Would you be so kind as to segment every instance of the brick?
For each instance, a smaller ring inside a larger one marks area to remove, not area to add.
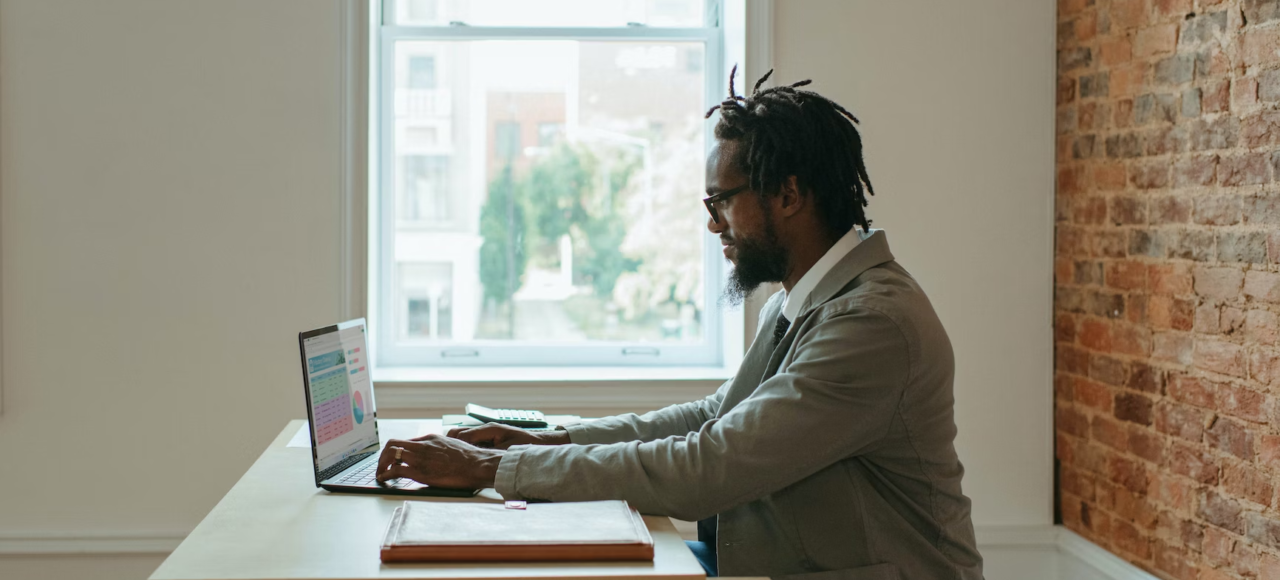
[[[1105,143],[1105,148],[1106,156],[1113,159],[1120,158],[1133,158],[1140,157],[1143,153],[1145,144],[1141,136],[1135,133],[1127,133],[1118,135],[1112,135],[1106,138]]]
[[[1059,72],[1069,71],[1089,66],[1092,62],[1092,55],[1090,47],[1074,47],[1076,48],[1060,49],[1058,52],[1058,68]]]
[[[1235,148],[1238,142],[1241,130],[1241,122],[1234,117],[1224,116],[1211,120],[1197,120],[1192,126],[1190,133],[1190,148],[1194,151],[1198,151]],[[1245,132],[1251,134],[1252,127],[1249,127]]]
[[[1163,461],[1164,453],[1164,443],[1161,437],[1157,435],[1150,430],[1136,425],[1130,425],[1127,433],[1128,445],[1128,450],[1135,455],[1152,463],[1159,464]]]
[[[1192,11],[1193,6],[1191,0],[1156,0],[1155,5],[1156,13],[1162,18],[1167,18],[1172,17],[1180,19]]]
[[[1125,307],[1124,295],[1119,294],[1100,292],[1088,292],[1085,297],[1084,311],[1089,314],[1100,317],[1109,318],[1118,318],[1124,313]]]
[[[1106,103],[1093,102],[1081,103],[1077,110],[1077,126],[1082,130],[1096,130],[1106,128],[1106,120],[1108,115],[1109,107]]]
[[[1280,303],[1280,274],[1262,271],[1251,270],[1244,275],[1243,291],[1246,296],[1258,301],[1273,303]]]
[[[1216,195],[1196,198],[1193,219],[1195,223],[1207,225],[1234,225],[1240,222],[1242,213],[1243,202],[1241,197],[1230,195]]]
[[[1128,37],[1113,37],[1101,41],[1099,45],[1099,59],[1104,66],[1111,67],[1121,64],[1128,63],[1132,58],[1132,44]]]
[[[1070,408],[1058,407],[1055,411],[1055,428],[1063,432],[1080,437],[1087,437],[1089,432],[1089,421],[1084,415]]]
[[[1256,104],[1258,100],[1259,88],[1258,81],[1254,78],[1243,78],[1234,80],[1231,84],[1231,105],[1238,108],[1247,108]]]
[[[1218,410],[1223,413],[1234,417],[1257,423],[1267,423],[1266,395],[1244,388],[1225,384],[1219,386],[1215,393],[1215,403]]]
[[[1150,223],[1158,224],[1187,223],[1190,219],[1193,204],[1189,198],[1175,196],[1161,196],[1152,198],[1149,216]],[[1212,169],[1209,177],[1212,184]]]
[[[1154,563],[1155,568],[1178,580],[1197,580],[1197,565],[1185,554],[1183,549],[1157,542],[1155,550]]]
[[[1082,14],[1075,20],[1075,40],[1081,42],[1086,42],[1096,37],[1098,31],[1097,14],[1091,11]]]
[[[1182,96],[1181,113],[1183,117],[1190,118],[1197,118],[1201,113],[1201,98],[1202,92],[1200,88],[1193,88],[1183,91]]]
[[[1075,348],[1069,345],[1059,345],[1055,350],[1055,361],[1058,369],[1069,373],[1083,375],[1087,373],[1089,353],[1081,349]]]
[[[1150,556],[1150,540],[1129,523],[1122,521],[1118,521],[1114,523],[1113,534],[1114,546],[1121,551],[1131,554],[1141,560],[1147,560]]]
[[[1252,232],[1225,231],[1218,234],[1217,240],[1218,258],[1219,262],[1239,262],[1261,264],[1267,263],[1267,232],[1256,231]]]
[[[1196,341],[1193,353],[1193,364],[1198,368],[1231,376],[1242,378],[1247,377],[1247,360],[1245,350],[1239,345],[1218,340],[1201,339]]]
[[[1103,163],[1096,166],[1092,169],[1091,176],[1095,186],[1099,191],[1112,191],[1124,189],[1127,183],[1127,172],[1125,166],[1121,163]]]
[[[1114,449],[1122,452],[1127,451],[1128,445],[1128,433],[1120,423],[1100,415],[1094,417],[1091,422],[1091,433],[1093,440],[1097,441]]]
[[[1146,199],[1124,196],[1110,197],[1108,214],[1113,225],[1132,225],[1145,224],[1147,220]]]
[[[1183,264],[1166,264],[1149,264],[1147,273],[1150,290],[1154,293],[1178,296],[1191,294],[1193,286],[1193,280],[1190,268]]]
[[[1072,281],[1078,285],[1101,285],[1103,281],[1103,276],[1104,268],[1101,262],[1086,260],[1077,260],[1072,263],[1073,274]]]
[[[1261,102],[1272,103],[1280,101],[1280,71],[1272,70],[1260,74],[1257,78],[1257,100]]]
[[[1114,416],[1120,420],[1143,425],[1152,425],[1152,413],[1153,403],[1150,399],[1142,395],[1127,393],[1117,394],[1114,401]]]
[[[1128,369],[1124,363],[1110,356],[1096,354],[1089,357],[1089,378],[1111,386],[1125,386],[1128,378]]]
[[[1193,341],[1187,333],[1173,332],[1153,333],[1152,342],[1153,346],[1152,357],[1158,360],[1186,365],[1191,364],[1192,360]]]
[[[1111,413],[1113,406],[1113,399],[1112,390],[1103,384],[1085,379],[1077,378],[1073,384],[1074,401],[1081,405],[1092,408],[1105,413]]]
[[[1201,95],[1201,109],[1202,113],[1207,114],[1225,112],[1230,110],[1231,96],[1231,82],[1227,80],[1207,83]]]
[[[1213,457],[1185,444],[1175,443],[1170,446],[1169,469],[1175,474],[1185,476],[1200,484],[1216,485],[1219,479],[1219,470],[1216,462]]]
[[[1203,438],[1204,423],[1210,415],[1207,411],[1165,400],[1155,406],[1155,427],[1159,432],[1197,443]]]
[[[1188,513],[1192,510],[1191,501],[1193,497],[1191,486],[1181,477],[1166,470],[1162,470],[1151,473],[1148,495],[1153,501],[1171,508],[1181,513]]]
[[[1171,123],[1177,120],[1178,112],[1177,96],[1173,94],[1144,94],[1134,99],[1134,105],[1133,112],[1135,125],[1141,125],[1153,122],[1166,122]]]
[[[1252,432],[1236,421],[1223,418],[1217,418],[1212,425],[1204,431],[1205,442],[1210,446],[1232,454],[1243,459],[1251,460],[1253,453],[1253,436]]]
[[[1269,234],[1267,244],[1269,261],[1273,264],[1280,263],[1280,231],[1274,231]]]
[[[1195,75],[1201,78],[1218,76],[1230,72],[1232,63],[1226,54],[1216,44],[1210,44],[1194,54],[1194,63]]]
[[[1175,187],[1202,186],[1212,185],[1215,181],[1219,158],[1215,155],[1199,155],[1177,160],[1174,164],[1173,175],[1173,182]]]
[[[1194,327],[1196,331],[1207,334],[1215,334],[1220,332],[1219,322],[1220,318],[1219,308],[1215,305],[1211,304],[1203,304],[1196,309]]]
[[[1257,461],[1261,464],[1275,469],[1278,462],[1280,462],[1280,435],[1263,434],[1258,437],[1256,449],[1257,453]]]
[[[1109,93],[1109,74],[1105,72],[1101,72],[1093,75],[1081,76],[1079,80],[1079,95],[1081,99],[1090,98],[1107,97]]]
[[[1213,245],[1215,241],[1212,230],[1196,229],[1190,230],[1172,230],[1161,234],[1161,241],[1165,247],[1165,257],[1173,257],[1180,260],[1209,261],[1213,259]]]
[[[1280,519],[1259,513],[1251,512],[1246,515],[1247,529],[1245,534],[1250,540],[1274,548],[1280,548]]]
[[[1233,306],[1222,306],[1219,322],[1219,328],[1220,332],[1227,335],[1231,335],[1235,334],[1243,328],[1245,320],[1245,315],[1243,311]]]
[[[1148,296],[1140,294],[1132,294],[1126,297],[1126,311],[1125,320],[1131,323],[1140,325],[1147,323]]]
[[[1089,240],[1090,246],[1089,250],[1092,256],[1111,258],[1126,258],[1128,244],[1126,233],[1122,230],[1118,231],[1112,230],[1095,231]]]
[[[1238,503],[1213,491],[1206,490],[1199,493],[1197,515],[1207,522],[1220,528],[1243,535],[1244,529],[1242,516],[1243,509]]]
[[[1168,395],[1175,400],[1208,409],[1215,408],[1214,384],[1199,378],[1185,375],[1181,375],[1168,382]]]
[[[1107,210],[1105,198],[1097,197],[1090,197],[1088,198],[1077,198],[1072,205],[1072,217],[1071,221],[1078,224],[1087,225],[1094,225],[1101,224],[1105,222]]]
[[[1255,195],[1244,198],[1242,207],[1243,221],[1250,224],[1280,224],[1280,195]]]
[[[1239,138],[1247,148],[1256,148],[1280,144],[1280,111],[1264,110],[1249,115],[1244,118]],[[1234,141],[1227,147],[1234,147]],[[1193,139],[1193,148],[1196,143]]]
[[[1164,388],[1165,382],[1165,375],[1161,370],[1141,362],[1135,362],[1130,365],[1127,381],[1125,385],[1129,389],[1142,392],[1160,394]]]
[[[1266,580],[1280,578],[1280,558],[1266,554],[1260,555],[1259,572],[1259,578]]]
[[[1146,143],[1146,154],[1150,156],[1158,156],[1185,152],[1189,143],[1189,139],[1185,128],[1178,126],[1166,126],[1153,129],[1144,135]]]
[[[1163,240],[1155,233],[1145,230],[1135,230],[1129,231],[1129,238],[1128,253],[1132,256],[1164,257],[1166,250],[1163,244]]]
[[[1246,463],[1241,462],[1225,466],[1222,472],[1222,484],[1226,492],[1236,498],[1241,498],[1266,507],[1270,507],[1274,491],[1268,477]]]
[[[1138,357],[1149,357],[1152,352],[1152,334],[1150,329],[1144,326],[1129,324],[1117,324],[1112,329],[1112,348],[1115,353]]]
[[[1280,3],[1276,0],[1244,0],[1241,9],[1246,21],[1252,25],[1256,25],[1280,19]]]
[[[1216,567],[1221,567],[1230,562],[1231,554],[1235,548],[1236,542],[1233,537],[1220,528],[1209,527],[1204,530],[1202,545],[1202,553],[1205,558],[1206,562]]]
[[[1225,186],[1258,185],[1270,181],[1270,168],[1269,155],[1264,153],[1247,153],[1242,155],[1225,156],[1220,159],[1217,172],[1219,185]]]
[[[1264,66],[1274,64],[1280,60],[1280,28],[1274,27],[1251,27],[1244,30],[1240,37],[1240,54],[1242,67]]]
[[[1109,91],[1111,97],[1116,98],[1129,97],[1135,95],[1138,91],[1146,86],[1146,78],[1149,68],[1143,63],[1132,63],[1127,65],[1117,66],[1110,70]],[[1132,101],[1122,100],[1116,103],[1115,118],[1117,127],[1127,126],[1131,118]]]
[[[1133,163],[1129,169],[1129,181],[1135,187],[1142,190],[1153,189],[1159,189],[1168,187],[1170,182],[1170,161],[1153,161],[1142,163]]]
[[[1153,68],[1153,82],[1162,85],[1179,85],[1190,82],[1193,78],[1196,62],[1192,55],[1175,55],[1157,61]]]
[[[1232,267],[1197,267],[1194,273],[1194,289],[1197,295],[1207,298],[1222,301],[1233,301],[1238,297],[1245,279],[1245,274],[1240,269]]]
[[[1077,137],[1072,143],[1072,157],[1075,159],[1087,159],[1094,156],[1095,148],[1095,143],[1096,137],[1092,135]]]
[[[1262,385],[1273,386],[1280,384],[1280,351],[1263,348],[1255,348],[1249,354],[1249,374],[1251,379]]]
[[[1147,268],[1145,264],[1132,261],[1109,262],[1106,267],[1106,286],[1124,290],[1141,290],[1147,287]]]
[[[1227,15],[1225,11],[1201,14],[1187,20],[1184,25],[1179,43],[1184,46],[1200,44],[1212,40],[1217,36],[1224,34],[1227,26]]]
[[[1109,13],[1112,24],[1118,31],[1137,27],[1147,23],[1149,19],[1150,8],[1148,0],[1112,0]]]
[[[1148,323],[1156,329],[1192,330],[1194,326],[1195,301],[1188,299],[1175,298],[1165,295],[1153,295],[1148,298]]]

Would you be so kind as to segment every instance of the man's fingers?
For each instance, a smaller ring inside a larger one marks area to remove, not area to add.
[[[395,452],[396,448],[393,447],[391,442],[389,442],[383,449],[378,460],[378,466],[376,471],[379,475],[388,469],[394,461]]]
[[[464,432],[469,430],[469,427],[463,427],[461,426],[452,428],[447,432],[447,436],[451,438],[460,438],[459,435]]]
[[[409,468],[403,465],[396,464],[384,471],[379,472],[376,477],[378,481],[386,481],[405,477],[409,477]]]

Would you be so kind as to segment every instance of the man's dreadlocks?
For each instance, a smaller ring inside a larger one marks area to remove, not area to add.
[[[729,79],[729,97],[706,113],[707,119],[718,109],[722,113],[714,133],[716,138],[738,142],[734,163],[748,176],[750,188],[762,195],[776,193],[785,177],[796,175],[800,192],[812,192],[820,218],[837,238],[856,225],[868,230],[871,222],[866,218],[867,194],[874,194],[863,160],[860,135],[854,126],[859,120],[840,105],[814,92],[798,89],[812,82],[805,80],[788,85],[759,90],[772,73],[772,69],[757,81],[749,98],[737,95],[733,83],[737,68],[735,64]]]

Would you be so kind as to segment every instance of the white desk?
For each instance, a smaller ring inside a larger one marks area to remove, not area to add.
[[[306,422],[299,420],[290,422],[242,478],[153,574],[150,580],[423,578],[468,580],[534,578],[702,580],[705,574],[667,517],[644,516],[655,543],[654,562],[430,564],[382,564],[378,556],[381,540],[393,509],[407,499],[418,501],[502,501],[492,488],[469,500],[352,494],[334,494],[315,488],[310,448],[285,446]],[[416,437],[422,430],[441,431],[440,421],[379,420],[381,439]]]

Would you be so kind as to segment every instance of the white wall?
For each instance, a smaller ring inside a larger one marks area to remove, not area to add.
[[[1052,522],[1052,206],[1054,159],[1055,7],[1053,1],[971,0],[965,2],[778,0],[775,12],[775,82],[784,83],[813,78],[812,89],[834,99],[860,118],[868,173],[878,192],[867,209],[874,227],[884,228],[897,259],[924,285],[952,339],[957,361],[956,401],[960,453],[967,470],[963,489],[973,500],[976,525],[1032,525]]]
[[[4,410],[0,425],[0,537],[175,537],[195,526],[288,419],[302,415],[294,332],[334,321],[339,314],[339,1],[0,0],[0,249],[3,265]],[[780,82],[813,77],[814,87],[862,116],[869,170],[878,190],[869,214],[889,235],[896,254],[929,291],[955,343],[958,362],[957,403],[961,452],[969,471],[964,489],[975,499],[975,521],[982,525],[1048,525],[1051,513],[1050,308],[1054,4],[984,0],[961,3],[781,0],[776,3],[775,61]],[[21,578],[43,570],[51,577],[138,578],[147,557],[0,558],[0,577]]]
[[[0,5],[0,247],[3,261],[4,408],[0,420],[0,535],[152,535],[188,531],[207,513],[288,420],[302,413],[296,332],[335,321],[339,311],[339,4],[335,1],[94,1],[4,0]],[[0,559],[0,578],[8,568],[25,565]]]

